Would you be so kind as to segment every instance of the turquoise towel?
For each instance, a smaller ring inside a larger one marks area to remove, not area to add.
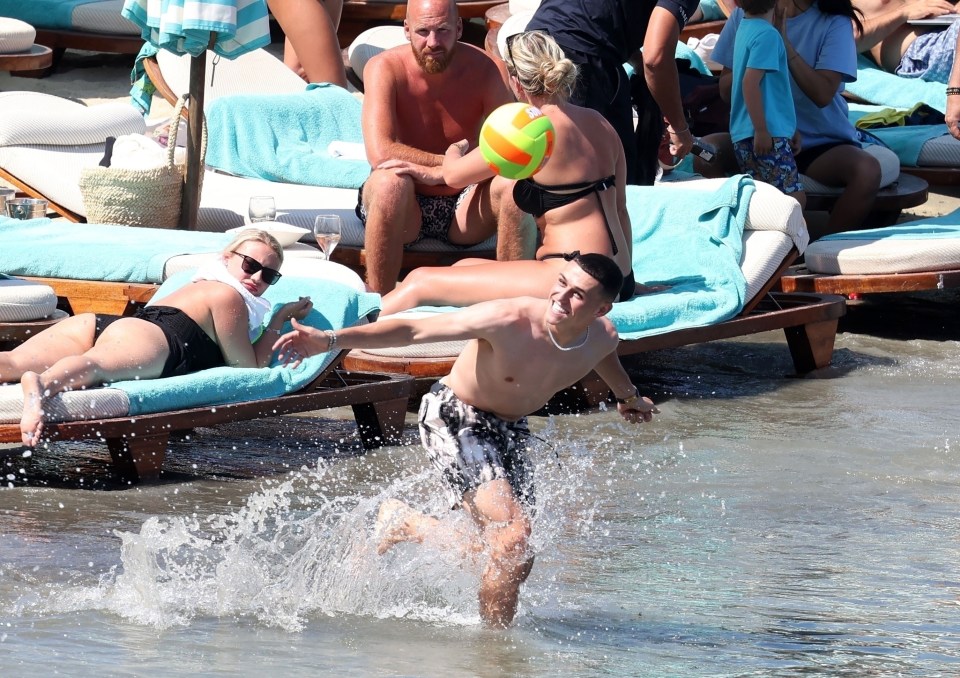
[[[132,103],[145,115],[149,114],[152,104],[152,98],[156,91],[156,86],[149,77],[143,64],[144,60],[157,55],[159,51],[157,47],[146,41],[135,59],[134,66],[131,73],[131,89],[130,94]]]
[[[883,240],[953,239],[960,238],[960,209],[947,214],[937,217],[902,224],[879,228],[835,233],[822,237],[817,241],[858,240],[870,241]]]
[[[693,188],[675,188],[627,186],[627,203],[633,230],[634,272],[638,282],[649,284],[669,284],[670,288],[662,292],[638,296],[626,302],[615,304],[608,316],[617,327],[621,339],[633,339],[685,328],[709,325],[731,318],[743,309],[747,283],[739,266],[742,255],[742,237],[750,200],[756,188],[753,180],[744,174],[729,178],[714,194]],[[456,310],[452,307],[420,307],[418,311],[446,312]]]
[[[731,318],[741,311],[745,302],[746,282],[740,266],[742,251],[742,237],[750,200],[755,190],[754,181],[744,174],[729,178],[713,195],[677,184],[677,188],[627,186],[627,201],[633,232],[634,273],[639,283],[670,285],[669,289],[662,292],[637,296],[626,302],[616,304],[608,317],[614,322],[622,339],[633,339],[685,328],[709,325]]]
[[[232,241],[233,234],[208,233],[89,224],[68,223],[61,219],[54,221],[47,218],[24,220],[0,217],[0,272],[15,275],[139,283],[161,283],[166,260],[181,254],[215,252],[222,250]]]
[[[191,374],[168,378],[118,382],[110,386],[127,392],[130,403],[130,415],[137,415],[204,406],[213,406],[279,396],[305,388],[330,362],[335,354],[325,353],[307,359],[295,369],[279,366],[274,358],[272,366],[260,369],[224,367],[214,368]],[[275,312],[282,304],[309,295],[315,307],[303,322],[322,329],[336,329],[353,325],[380,307],[380,295],[359,292],[347,286],[321,279],[284,276],[278,283],[268,288],[265,297],[273,303]],[[172,277],[161,286],[151,303],[157,303],[167,294],[190,282],[193,272],[185,271]],[[283,330],[291,329],[288,323]]]
[[[675,52],[675,59],[685,59],[689,61],[693,69],[708,77],[713,75],[701,57],[692,49],[683,42],[678,42]],[[623,66],[629,78],[636,74],[634,67],[628,62],[623,64]]]
[[[97,2],[101,0],[0,0],[0,16],[18,19],[26,22],[37,28],[56,29],[72,29],[72,16],[74,8],[80,5]]]
[[[222,97],[212,102],[207,111],[208,139],[206,163],[232,174],[278,182],[341,188],[358,188],[369,175],[370,165],[364,160],[350,160],[331,156],[327,149],[332,141],[362,142],[360,122],[361,105],[359,100],[341,87],[324,83],[307,86],[305,92],[282,95],[242,95]]]
[[[939,125],[912,125],[899,127],[879,128],[872,128],[867,131],[875,136],[896,153],[900,160],[901,165],[917,167],[918,158],[924,143],[933,138],[948,134],[945,123]],[[858,119],[866,114],[887,107],[875,105],[850,104],[848,115],[851,122],[855,124]]]
[[[885,71],[867,58],[860,55],[857,64],[857,80],[845,85],[848,92],[869,103],[901,109],[909,109],[921,101],[942,112],[946,113],[946,98],[945,87],[942,83],[928,82],[918,78],[907,78],[898,76]]]

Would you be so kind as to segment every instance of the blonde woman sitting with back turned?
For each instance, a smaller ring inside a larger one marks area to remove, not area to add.
[[[259,230],[244,230],[222,253],[216,261],[198,271],[190,283],[164,297],[161,304],[143,307],[130,317],[86,313],[70,317],[40,333],[9,352],[0,352],[0,383],[20,380],[24,395],[24,408],[21,422],[22,440],[26,446],[36,446],[43,431],[45,402],[58,393],[121,380],[158,378],[186,374],[218,366],[263,367],[270,363],[272,347],[284,322],[291,318],[304,319],[312,307],[309,297],[285,304],[263,328],[262,323],[272,304],[260,296],[281,277],[278,270],[283,258],[282,246],[269,234]]]
[[[519,100],[540,108],[553,124],[557,136],[551,157],[535,178],[517,181],[513,194],[518,206],[536,218],[541,241],[534,261],[491,261],[483,259],[465,259],[450,267],[418,268],[411,272],[397,288],[383,297],[384,315],[421,305],[444,305],[465,306],[488,300],[526,296],[546,298],[560,271],[576,253],[599,253],[613,258],[626,280],[617,300],[628,300],[636,291],[632,269],[632,237],[625,196],[625,157],[619,137],[604,117],[595,111],[570,104],[568,98],[577,78],[577,70],[551,37],[541,32],[527,32],[508,37],[505,59],[512,89]],[[449,147],[443,165],[443,180],[450,186],[463,187],[494,176],[477,148],[467,153],[467,140]],[[393,165],[402,171],[404,164],[398,161]]]

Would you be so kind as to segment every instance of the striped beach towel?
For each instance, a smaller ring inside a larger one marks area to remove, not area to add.
[[[141,37],[158,47],[179,54],[201,55],[210,45],[211,36],[215,36],[212,51],[228,58],[233,58],[252,50],[267,46],[270,42],[267,0],[126,0],[120,14],[141,28]]]

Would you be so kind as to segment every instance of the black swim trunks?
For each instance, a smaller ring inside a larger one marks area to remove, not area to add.
[[[516,496],[525,506],[532,507],[534,503],[532,474],[526,454],[530,434],[525,417],[513,423],[464,403],[445,384],[438,382],[423,396],[419,413],[419,425],[422,442],[433,464],[442,473],[451,507],[456,508],[462,504],[463,495],[494,479],[507,478]]]
[[[447,196],[428,196],[416,194],[416,198],[421,211],[421,228],[417,238],[413,244],[427,238],[432,238],[455,247],[470,247],[474,245],[461,245],[449,242],[449,228],[454,219],[457,209],[475,185],[470,185],[455,195]],[[365,227],[367,216],[362,197],[363,186],[358,191],[358,202],[354,211]]]
[[[221,349],[191,317],[178,308],[158,305],[144,307],[136,311],[132,317],[148,321],[157,326],[162,330],[167,340],[169,353],[160,376],[161,378],[186,374],[214,367],[224,366],[225,362]],[[95,342],[106,327],[124,316],[95,314]]]

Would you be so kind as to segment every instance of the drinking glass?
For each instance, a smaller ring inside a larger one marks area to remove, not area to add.
[[[271,196],[254,196],[249,199],[248,210],[249,219],[251,223],[271,221],[275,221],[276,217],[276,210],[274,198]]]
[[[315,218],[314,231],[314,235],[318,245],[323,254],[325,259],[329,260],[333,252],[340,241],[341,237],[341,219],[339,215],[320,215]]]

